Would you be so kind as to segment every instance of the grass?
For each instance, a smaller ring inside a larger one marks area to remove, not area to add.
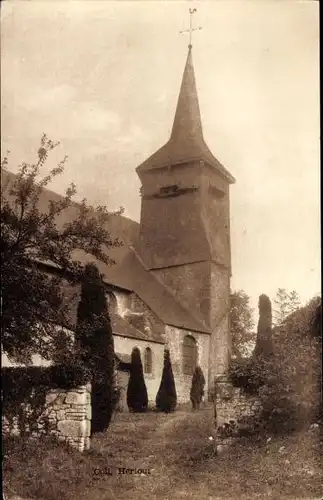
[[[212,432],[213,415],[211,408],[193,412],[183,409],[167,415],[154,412],[143,414],[118,414],[107,432],[94,436],[90,450],[82,454],[74,450],[47,440],[27,443],[18,438],[4,441],[4,487],[9,499],[15,494],[25,499],[50,500],[112,500],[116,499],[131,500],[177,499],[198,500],[271,498],[275,499],[318,498],[322,495],[323,478],[319,456],[319,428],[283,437],[262,436],[257,438],[241,438],[224,454],[216,456],[214,440],[209,439]],[[115,467],[150,469],[151,473],[144,475],[117,475]],[[103,473],[109,465],[114,475],[110,476]]]

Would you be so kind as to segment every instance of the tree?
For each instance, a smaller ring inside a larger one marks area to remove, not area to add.
[[[258,308],[259,306],[259,317],[257,333],[257,339],[255,348],[254,352],[254,356],[257,358],[261,357],[266,358],[270,357],[273,353],[272,328],[272,311],[271,302],[268,296],[264,294],[259,296]]]
[[[300,299],[298,293],[294,290],[291,292],[283,288],[278,288],[274,302],[275,306],[274,311],[274,323],[276,326],[280,325],[284,322],[288,315],[297,310],[301,306]]]
[[[197,366],[194,371],[192,379],[192,383],[190,393],[190,397],[192,404],[194,410],[199,409],[202,398],[204,394],[205,380],[203,373],[203,372],[200,366]]]
[[[156,398],[156,408],[161,411],[168,413],[174,411],[176,407],[177,399],[175,384],[172,367],[170,357],[170,353],[168,349],[165,349],[164,354],[164,363],[162,377],[159,389]]]
[[[231,292],[230,299],[230,326],[232,337],[232,346],[233,356],[237,358],[249,356],[251,347],[255,340],[255,334],[253,330],[254,326],[253,314],[253,310],[250,306],[250,297],[242,290]]]
[[[97,268],[94,264],[87,264],[85,267],[82,282],[81,296],[78,307],[77,318],[76,338],[78,349],[83,365],[89,370],[92,387],[91,395],[92,413],[92,432],[101,432],[107,429],[109,425],[113,411],[114,397],[114,389],[113,385],[115,357],[114,354],[114,344],[105,291],[104,284]]]
[[[287,431],[294,430],[322,418],[323,414],[321,392],[322,319],[321,297],[315,297],[305,306],[300,308],[288,315],[282,324],[274,328],[271,335],[271,307],[270,300],[265,294],[259,297],[259,309],[260,313],[257,343],[254,357],[249,360],[235,360],[230,367],[230,377],[233,384],[252,394],[257,394],[260,399],[262,409],[261,418],[259,424],[271,432],[283,433]]]
[[[289,314],[283,323],[275,328],[274,343],[274,350],[275,354],[269,375],[274,375],[275,383],[266,383],[260,392],[264,411],[264,417],[274,430],[279,431],[296,429],[322,418],[321,371],[322,342],[321,321],[322,306],[320,297],[315,297],[306,305]]]
[[[117,240],[113,240],[106,228],[106,224],[111,214],[104,206],[90,207],[84,199],[79,205],[73,202],[76,191],[74,183],[67,188],[64,196],[60,197],[49,194],[46,188],[58,176],[63,173],[67,157],[46,173],[45,167],[51,151],[59,145],[43,135],[35,164],[20,164],[17,176],[9,173],[6,169],[8,164],[8,155],[1,162],[2,188],[1,221],[1,259],[2,263],[1,306],[2,348],[10,358],[27,362],[33,353],[39,353],[47,359],[51,359],[54,351],[55,331],[54,325],[70,324],[69,309],[63,300],[62,285],[62,276],[72,285],[80,284],[84,266],[75,256],[75,251],[82,251],[107,264],[113,264],[107,253],[110,248],[122,244]]]
[[[127,391],[127,404],[130,410],[137,412],[143,412],[147,410],[148,404],[148,400],[147,389],[145,383],[142,364],[140,350],[137,348],[133,348],[131,356],[131,361],[130,376]]]
[[[286,317],[288,313],[288,293],[286,289],[282,288],[278,288],[275,299],[273,301],[275,305],[274,314],[274,320],[275,324],[280,324],[283,322]]]
[[[289,293],[289,300],[288,309],[289,309],[288,313],[290,314],[294,312],[300,308],[301,307],[301,303],[299,295],[296,291],[297,290],[291,290],[293,291]]]

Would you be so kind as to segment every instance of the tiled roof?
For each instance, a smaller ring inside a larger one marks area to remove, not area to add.
[[[112,329],[113,334],[124,337],[132,338],[144,341],[151,342],[155,342],[159,343],[164,344],[165,342],[161,335],[154,334],[148,333],[150,332],[145,333],[138,330],[132,325],[120,316],[116,314],[110,314],[111,323]]]
[[[215,168],[229,183],[234,183],[235,179],[221,163],[217,160],[208,147],[204,139],[197,91],[192,58],[192,53],[190,48],[188,55],[184,71],[170,140],[162,147],[145,161],[137,168],[137,172],[173,165],[195,161],[198,162],[204,162]]]
[[[145,267],[133,248],[139,229],[139,224],[123,216],[111,216],[106,225],[112,239],[117,237],[123,242],[123,246],[108,249],[107,253],[116,263],[111,266],[107,265],[80,251],[75,252],[74,257],[84,264],[88,262],[95,262],[103,276],[105,283],[127,290],[135,292],[158,317],[163,323],[191,331],[210,333],[210,329],[204,323],[202,318],[194,314],[177,300],[171,291],[149,271]],[[61,214],[57,221],[58,228],[62,228],[67,223],[77,217],[79,206],[76,202]],[[39,201],[39,209],[45,213],[48,209],[49,200],[58,201],[62,197],[58,194],[44,188]],[[14,181],[15,175],[7,171],[2,171],[1,191],[6,189],[5,199],[8,195],[8,185]]]

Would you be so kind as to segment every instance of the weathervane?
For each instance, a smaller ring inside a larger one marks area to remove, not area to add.
[[[192,20],[193,14],[197,12],[197,10],[196,8],[192,9],[190,7],[189,11],[190,17],[190,24],[189,29],[181,31],[179,32],[182,33],[189,33],[189,44],[188,46],[190,50],[192,47],[192,37],[193,31],[200,30],[203,28],[201,27],[193,28],[193,25]]]

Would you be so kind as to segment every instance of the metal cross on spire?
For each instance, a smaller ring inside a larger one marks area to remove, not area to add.
[[[188,48],[191,49],[192,47],[192,37],[193,31],[200,30],[203,28],[201,27],[193,28],[192,17],[193,19],[193,14],[197,12],[197,10],[196,8],[192,9],[190,7],[189,11],[190,17],[190,24],[189,29],[181,31],[179,32],[182,33],[189,33],[189,43]]]

